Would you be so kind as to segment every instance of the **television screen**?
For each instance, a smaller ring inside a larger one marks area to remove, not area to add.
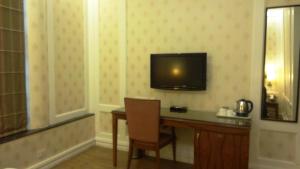
[[[151,54],[151,88],[173,90],[206,90],[206,75],[207,53],[182,53],[180,54]]]

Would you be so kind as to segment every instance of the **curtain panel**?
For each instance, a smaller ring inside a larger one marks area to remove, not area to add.
[[[26,93],[25,62],[24,27],[24,19],[23,0],[0,0],[0,137],[6,136],[12,134],[25,130],[26,130],[27,120]]]

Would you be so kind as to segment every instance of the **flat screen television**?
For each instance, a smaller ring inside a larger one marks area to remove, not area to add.
[[[151,88],[157,89],[176,90],[197,91],[206,90],[206,76],[207,54],[205,53],[182,53],[178,54],[151,54]]]

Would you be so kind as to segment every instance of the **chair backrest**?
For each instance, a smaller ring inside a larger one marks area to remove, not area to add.
[[[159,142],[159,138],[160,116],[160,100],[150,100],[140,99],[126,98],[124,99],[125,103],[125,108],[128,125],[128,130],[130,139],[146,142],[153,143],[157,143]]]

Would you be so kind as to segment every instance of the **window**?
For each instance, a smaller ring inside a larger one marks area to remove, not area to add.
[[[6,136],[26,129],[27,119],[27,115],[25,77],[25,66],[24,23],[24,19],[23,0],[0,0],[0,137]]]

